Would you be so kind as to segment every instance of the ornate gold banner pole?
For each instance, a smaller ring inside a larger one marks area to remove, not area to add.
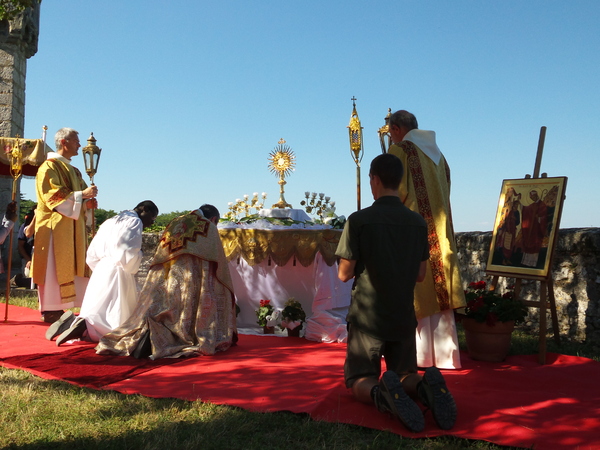
[[[352,157],[357,167],[356,171],[357,187],[357,210],[361,210],[361,191],[360,168],[360,163],[364,154],[362,132],[362,126],[356,110],[356,106],[355,101],[357,100],[354,96],[351,100],[353,101],[353,113],[352,111],[350,122],[348,126],[350,143],[350,148]]]
[[[9,163],[10,174],[13,179],[12,188],[11,202],[15,202],[17,189],[18,180],[22,174],[23,156],[19,140],[20,136],[17,135],[11,150],[6,152]],[[5,316],[4,321],[6,322],[8,318],[8,309],[10,293],[10,284],[12,265],[13,239],[14,225],[10,232],[8,261],[7,262],[6,281]]]
[[[94,138],[93,131],[87,141],[88,145],[82,149],[84,160],[85,168],[86,172],[90,178],[91,183],[92,187],[94,184],[93,180],[95,173],[96,175],[99,159],[100,159],[101,149],[96,146],[96,139]],[[91,209],[92,215],[92,227],[91,234],[93,238],[95,235],[95,208],[93,205]]]

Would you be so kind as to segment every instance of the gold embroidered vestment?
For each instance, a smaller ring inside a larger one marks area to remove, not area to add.
[[[36,176],[36,191],[38,202],[36,212],[35,239],[35,249],[33,259],[33,279],[36,284],[44,285],[48,259],[50,238],[52,236],[57,279],[60,287],[62,303],[72,302],[76,298],[74,280],[76,276],[89,276],[89,270],[86,265],[87,237],[85,223],[85,206],[82,205],[78,220],[65,217],[54,209],[63,203],[74,191],[83,191],[87,186],[83,180],[80,172],[73,166],[57,159],[48,159],[40,167]]]

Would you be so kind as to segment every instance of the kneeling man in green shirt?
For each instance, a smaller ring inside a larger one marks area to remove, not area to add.
[[[367,403],[374,403],[379,411],[395,415],[410,431],[421,432],[425,426],[423,412],[417,402],[431,410],[437,425],[444,430],[454,427],[457,413],[455,402],[438,368],[428,367],[421,376],[418,372],[415,336],[417,324],[414,307],[414,290],[416,282],[424,280],[429,252],[427,224],[422,216],[404,206],[399,197],[398,188],[403,176],[404,168],[399,158],[390,154],[381,154],[371,162],[369,174],[371,190],[375,201],[373,205],[349,215],[336,252],[340,259],[338,277],[344,282],[354,278],[351,302],[347,318],[348,326],[347,354],[344,369],[346,385],[358,400]],[[380,379],[382,355],[387,369]]]

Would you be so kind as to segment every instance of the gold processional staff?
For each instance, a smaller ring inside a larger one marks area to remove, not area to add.
[[[357,210],[361,210],[361,192],[360,169],[360,164],[362,160],[364,152],[363,143],[362,128],[360,120],[357,113],[355,100],[357,100],[354,96],[351,100],[353,101],[353,109],[348,127],[350,144],[351,155],[357,167],[356,170],[357,194]]]

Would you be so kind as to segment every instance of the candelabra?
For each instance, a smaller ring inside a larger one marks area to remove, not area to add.
[[[243,196],[243,199],[236,199],[236,203],[230,202],[228,203],[229,211],[225,214],[225,218],[232,221],[237,221],[239,215],[243,213],[245,218],[250,215],[251,210],[255,210],[254,214],[257,214],[263,208],[267,195],[264,191],[260,197],[261,201],[259,201],[259,195],[256,191],[253,195],[252,200],[247,194]]]
[[[317,193],[313,192],[313,193],[306,191],[305,194],[305,199],[307,200],[302,200],[300,203],[305,209],[307,213],[317,215],[322,221],[323,215],[326,211],[331,210],[335,211],[335,202],[333,201],[330,202],[330,197],[325,195],[324,193],[319,193],[317,199]]]

